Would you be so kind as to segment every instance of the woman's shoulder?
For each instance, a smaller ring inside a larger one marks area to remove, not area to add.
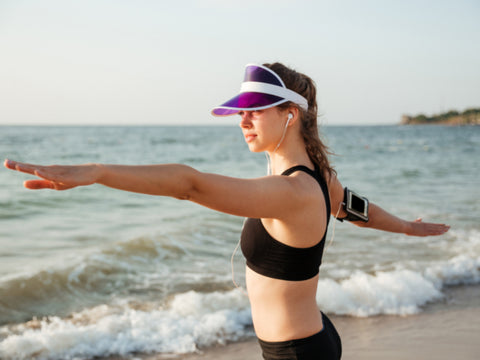
[[[326,172],[325,177],[328,188],[331,206],[331,211],[334,215],[339,213],[340,210],[342,215],[344,211],[340,208],[343,201],[344,197],[344,190],[343,186],[337,177],[337,173],[332,171],[333,172]]]

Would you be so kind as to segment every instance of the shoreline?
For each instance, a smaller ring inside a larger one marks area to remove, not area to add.
[[[401,120],[401,124],[406,125],[429,124],[458,125],[480,125],[480,108],[469,108],[462,112],[460,112],[453,110],[439,114],[428,116],[421,114],[414,116],[407,115],[403,115]]]
[[[391,360],[428,359],[445,360],[455,358],[465,360],[476,360],[480,351],[480,343],[477,338],[480,333],[480,321],[473,319],[480,319],[480,285],[471,285],[467,286],[456,286],[443,289],[445,296],[441,301],[427,305],[421,313],[405,316],[383,315],[363,318],[329,315],[341,336],[343,349],[342,360]],[[235,343],[203,349],[197,354],[167,355],[154,354],[133,357],[144,360],[162,360],[166,359],[187,360],[238,360],[261,359],[261,351],[256,338]],[[116,360],[120,358],[109,358],[109,360]]]

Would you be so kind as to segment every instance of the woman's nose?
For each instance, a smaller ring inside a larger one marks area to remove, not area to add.
[[[242,117],[241,118],[239,125],[242,128],[250,128],[252,125],[250,112],[245,111],[238,114]]]

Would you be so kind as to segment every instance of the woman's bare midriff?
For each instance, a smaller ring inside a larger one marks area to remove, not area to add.
[[[310,279],[302,281],[289,281],[269,278],[259,274],[247,267],[246,272],[246,278],[248,293],[251,305],[254,328],[258,338],[265,341],[282,341],[305,338],[319,332],[323,327],[321,315],[316,302],[316,293],[318,281],[318,275]]]

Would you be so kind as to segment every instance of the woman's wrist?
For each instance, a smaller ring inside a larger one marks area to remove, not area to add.
[[[415,231],[414,226],[415,226],[415,222],[411,221],[408,221],[404,220],[404,234],[409,235],[415,235]]]
[[[92,167],[92,171],[94,180],[94,183],[102,184],[102,179],[106,178],[105,177],[105,173],[106,175],[107,170],[106,166],[104,164],[94,163],[90,163],[92,164],[87,164]]]

